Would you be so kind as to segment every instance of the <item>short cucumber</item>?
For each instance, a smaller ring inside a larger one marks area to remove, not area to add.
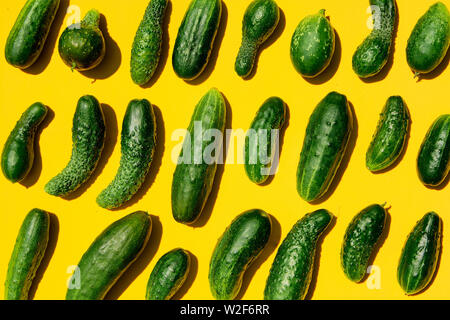
[[[29,290],[46,250],[49,238],[50,218],[48,213],[39,209],[33,209],[28,213],[23,222],[16,240],[13,252],[9,262],[5,285],[5,300],[27,300],[29,297]]]
[[[286,113],[286,104],[279,97],[272,97],[266,100],[258,111],[252,123],[249,131],[246,136],[245,145],[245,168],[247,175],[251,181],[257,184],[263,184],[272,174],[271,170],[274,157],[276,154],[276,150],[279,146],[280,131],[284,125]],[[276,129],[276,135],[274,131]]]
[[[48,108],[38,101],[32,105],[23,113],[10,134],[4,146],[2,154],[2,160],[1,164],[3,173],[7,179],[14,183],[23,180],[31,170],[34,160],[34,154],[35,134],[39,126],[47,115]]]
[[[78,270],[73,275],[69,282],[69,287],[66,296],[66,300],[102,300],[109,290],[126,270],[139,256],[147,244],[151,232],[152,226],[150,216],[145,212],[139,211],[126,216],[115,222],[105,229],[95,240],[84,254],[77,266]]]
[[[232,300],[237,296],[241,288],[243,276],[248,267],[260,254],[268,242],[271,232],[271,220],[269,215],[265,212],[258,209],[253,209],[245,212],[235,218],[219,240],[215,248],[210,262],[209,275],[210,288],[214,297],[219,300]]]
[[[366,274],[370,257],[373,255],[374,249],[383,231],[386,220],[386,211],[383,206],[376,204],[366,208],[353,218],[346,231],[341,251],[341,265],[344,272],[348,279],[355,282],[361,282]]]
[[[423,217],[416,225],[413,230],[409,235],[402,251],[397,272],[398,282],[407,295],[411,295],[419,293],[427,287],[437,269],[437,264],[440,254],[441,249],[442,221],[436,213],[430,212]]]
[[[170,300],[174,295],[182,286],[186,280],[189,273],[191,259],[188,251],[181,249],[174,249],[161,257],[156,264],[151,274],[147,285],[146,296],[146,300]]]
[[[326,210],[322,209],[306,215],[294,225],[292,229],[288,234],[279,248],[269,273],[264,293],[264,300],[303,300],[307,295],[313,272],[314,266],[315,254],[319,237],[329,225],[333,218],[332,214]]]

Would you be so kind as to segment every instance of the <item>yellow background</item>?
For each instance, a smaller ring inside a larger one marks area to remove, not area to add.
[[[399,24],[392,64],[371,82],[361,81],[352,71],[351,58],[355,49],[369,32],[367,25],[369,1],[337,0],[306,1],[276,0],[284,13],[279,27],[260,57],[256,74],[251,80],[243,81],[234,73],[234,60],[240,44],[242,15],[250,1],[225,0],[223,18],[212,59],[205,76],[194,83],[187,83],[176,77],[171,65],[171,55],[178,28],[189,2],[185,0],[173,0],[168,13],[168,24],[160,71],[150,87],[141,88],[132,83],[129,73],[129,64],[132,41],[149,0],[131,0],[125,5],[115,1],[95,1],[95,6],[107,19],[101,24],[107,38],[107,58],[98,68],[85,74],[70,71],[59,57],[55,43],[66,25],[65,12],[69,1],[63,1],[43,53],[37,64],[25,72],[7,65],[3,55],[0,59],[0,146],[4,142],[22,112],[35,101],[41,101],[50,107],[54,113],[46,123],[39,140],[40,148],[33,171],[23,184],[12,185],[2,176],[0,180],[1,209],[0,218],[0,284],[4,283],[8,263],[18,230],[27,212],[35,206],[55,214],[59,221],[58,230],[52,232],[51,259],[45,258],[46,269],[35,293],[35,299],[61,299],[65,298],[68,266],[77,264],[81,256],[98,234],[112,222],[136,210],[147,210],[153,217],[154,230],[145,252],[111,291],[107,298],[143,299],[148,278],[155,263],[166,252],[176,247],[184,247],[196,256],[188,284],[176,298],[195,299],[211,299],[207,277],[210,256],[218,238],[234,218],[243,211],[257,207],[265,210],[276,218],[270,244],[245,276],[241,297],[245,299],[262,299],[266,279],[278,245],[296,221],[306,213],[321,208],[329,209],[337,217],[336,224],[324,239],[321,249],[320,267],[312,286],[312,299],[447,299],[450,282],[450,254],[447,250],[450,239],[446,235],[450,212],[448,187],[439,191],[428,189],[421,184],[416,174],[416,158],[420,144],[431,123],[440,115],[448,112],[450,70],[445,70],[448,60],[432,76],[417,83],[405,60],[406,42],[415,23],[434,1],[398,0]],[[262,102],[270,96],[278,95],[288,103],[290,118],[284,140],[278,173],[269,185],[262,187],[251,184],[241,164],[227,164],[200,223],[200,227],[194,228],[176,223],[171,215],[170,190],[175,164],[171,161],[173,149],[181,142],[171,140],[173,130],[187,128],[195,104],[213,86],[219,88],[228,101],[232,112],[229,127],[246,130]],[[357,138],[347,167],[336,190],[328,200],[319,205],[309,205],[296,194],[296,171],[305,130],[310,113],[320,100],[332,89],[345,94],[353,104],[358,122]],[[157,108],[159,145],[150,175],[143,189],[127,208],[111,212],[97,206],[95,198],[114,176],[120,159],[120,133],[123,116],[129,101],[135,98],[148,98]],[[108,129],[106,147],[101,161],[92,179],[69,201],[47,195],[43,189],[45,183],[65,166],[71,153],[71,125],[77,100],[84,94],[93,94],[104,104]],[[352,217],[369,204],[385,202],[391,205],[389,234],[373,263],[381,269],[381,289],[369,289],[366,283],[355,284],[346,279],[340,267],[340,248],[345,230]],[[420,295],[407,298],[396,281],[397,262],[406,237],[418,219],[431,210],[438,212],[444,220],[443,253],[436,279],[430,288]],[[324,7],[340,38],[332,65],[318,80],[307,82],[294,70],[289,57],[290,40],[296,26],[304,16],[317,12]],[[385,173],[373,175],[365,167],[365,154],[386,99],[392,95],[401,95],[408,105],[412,116],[412,130],[406,153],[397,167]],[[0,41],[3,47],[8,33],[25,1],[7,1],[0,10]],[[83,16],[94,2],[86,0],[72,0],[69,5],[79,5]]]

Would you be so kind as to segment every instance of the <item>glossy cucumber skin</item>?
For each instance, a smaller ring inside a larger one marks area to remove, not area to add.
[[[39,209],[32,209],[25,218],[18,234],[13,252],[9,262],[5,285],[5,300],[27,300],[32,283],[46,250],[49,238],[50,218],[48,213]]]
[[[153,76],[159,63],[163,38],[163,26],[168,0],[151,0],[148,5],[143,18],[136,33],[132,47],[130,68],[131,66],[131,76],[134,83],[138,85],[145,85]]]
[[[398,158],[406,145],[407,136],[410,125],[410,119],[409,112],[406,105],[400,96],[391,96],[388,100],[383,110],[376,130],[366,155],[366,166],[370,171],[375,172],[385,169],[392,165]]]
[[[191,260],[189,252],[182,249],[175,249],[160,257],[151,274],[147,285],[146,296],[146,300],[170,300],[185,282],[189,272]]]
[[[15,183],[24,179],[30,171],[33,165],[34,159],[34,150],[35,134],[38,128],[48,113],[48,108],[38,101],[32,105],[23,113],[10,134],[3,148],[1,165],[4,176],[10,181]]]
[[[141,187],[150,168],[152,162],[157,139],[156,120],[153,107],[147,99],[141,100],[132,100],[129,104],[123,120],[121,138],[121,150],[122,154],[119,167],[115,177],[108,187],[101,192],[97,198],[97,203],[102,207],[106,209],[114,209],[119,207],[132,198]]]
[[[370,34],[357,49],[354,54],[352,60],[352,66],[355,73],[361,78],[367,78],[376,75],[381,71],[388,61],[393,43],[395,27],[397,18],[397,10],[395,0],[370,0],[370,5],[378,7],[379,13],[379,18],[378,22],[374,17],[374,28]],[[377,10],[373,12],[377,15]]]
[[[341,265],[344,272],[348,279],[355,282],[362,281],[367,271],[369,260],[379,239],[383,232],[386,220],[386,211],[384,207],[377,204],[368,207],[363,210],[357,215],[353,219],[347,228],[344,238],[341,253]]]
[[[407,60],[409,66],[417,75],[430,72],[436,68],[443,60],[448,50],[450,43],[450,14],[446,6],[441,2],[437,2],[429,8],[429,9],[419,20],[413,30],[408,40],[406,52]]]
[[[260,47],[272,34],[278,25],[280,18],[280,9],[274,0],[254,0],[249,5],[244,15],[242,29],[242,41],[235,64],[235,70],[238,75],[244,78],[248,77],[253,69],[258,51]]]
[[[44,190],[49,194],[54,196],[63,197],[68,195],[76,190],[91,176],[97,165],[103,150],[106,134],[106,129],[103,111],[97,99],[92,96],[88,95],[80,98],[78,102],[73,120],[72,137],[73,145],[71,159],[65,168],[56,176],[47,183]]]
[[[210,262],[209,275],[210,288],[214,297],[219,300],[232,300],[237,296],[241,288],[243,276],[248,267],[260,254],[268,242],[271,234],[271,220],[269,215],[265,212],[258,209],[253,209],[245,212],[235,218],[219,240],[215,248]]]
[[[220,24],[222,9],[222,4],[221,0],[192,0],[179,29],[174,47],[172,59],[173,68],[176,74],[181,78],[187,80],[192,80],[198,77],[203,71],[208,63],[209,58],[213,47],[215,38]]]
[[[425,138],[421,146],[417,162],[418,171],[420,180],[427,186],[435,187],[442,184],[450,171],[450,113],[439,117],[433,124],[427,133]]]
[[[41,53],[60,4],[60,0],[27,0],[9,34],[5,48],[5,57],[8,63],[17,68],[25,69],[31,66],[38,58]]]
[[[78,276],[79,288],[75,287],[67,289],[66,300],[102,300],[109,290],[126,270],[138,257],[146,246],[151,232],[152,226],[150,216],[145,212],[139,211],[126,216],[115,222],[105,229],[94,241],[82,257],[78,265],[79,274],[76,271],[68,283],[76,282]]]
[[[437,264],[441,249],[442,221],[436,213],[430,212],[423,217],[416,225],[413,230],[409,235],[402,251],[397,272],[397,276],[399,284],[407,295],[413,295],[425,289],[430,282],[437,268]]]
[[[321,10],[319,13],[305,17],[298,25],[292,37],[290,50],[291,60],[295,68],[303,77],[310,78],[317,76],[325,70],[330,63],[334,53],[335,47],[335,32],[329,21],[325,16],[325,10]]]
[[[271,169],[273,160],[272,148],[280,147],[272,145],[272,130],[281,130],[284,124],[286,115],[286,104],[279,97],[272,97],[265,101],[264,103],[258,111],[251,125],[250,132],[247,134],[245,142],[245,167],[246,173],[250,180],[257,184],[263,184],[269,177],[269,173]],[[263,133],[267,133],[266,141],[259,141],[257,136],[261,129]],[[269,156],[267,155],[272,155],[272,159],[267,163],[264,158]],[[278,131],[278,140],[275,141],[279,144],[280,132]]]
[[[320,102],[311,115],[306,132],[297,173],[297,190],[300,196],[308,202],[312,202],[322,197],[328,189],[344,156],[353,127],[353,121],[352,112],[345,96],[335,92],[331,92]]]
[[[307,295],[312,276],[314,265],[315,255],[318,239],[332,221],[333,217],[327,210],[322,209],[306,215],[296,223],[288,234],[279,248],[269,273],[264,293],[264,300],[303,300]]]
[[[224,97],[217,89],[213,88],[207,92],[196,106],[189,125],[173,178],[171,199],[172,203],[172,211],[174,219],[178,222],[188,224],[193,224],[199,217],[203,209],[211,191],[217,168],[217,159],[212,158],[211,153],[207,154],[207,147],[213,144],[216,146],[216,150],[222,150],[223,138],[225,129],[226,117],[226,109]],[[218,140],[208,134],[210,130],[214,131],[222,135]],[[203,135],[195,134],[196,122],[198,128],[200,123],[203,130]],[[184,152],[188,152],[187,156]]]

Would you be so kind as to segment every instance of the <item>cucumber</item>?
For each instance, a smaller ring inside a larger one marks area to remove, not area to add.
[[[69,162],[62,172],[49,181],[45,187],[45,191],[52,196],[64,197],[75,191],[86,181],[90,178],[97,165],[104,147],[106,132],[104,116],[102,109],[97,99],[92,96],[88,95],[80,98],[78,102],[73,120],[72,137],[73,145],[71,158]]]
[[[292,229],[288,234],[279,248],[271,268],[266,284],[264,295],[264,300],[303,300],[307,295],[313,272],[314,266],[315,254],[319,237],[329,225],[333,218],[332,214],[326,210],[322,209],[306,215],[294,225]]]
[[[442,219],[434,212],[430,212],[425,215],[416,225],[413,230],[409,235],[402,251],[397,271],[397,275],[398,281],[401,287],[407,295],[411,295],[419,293],[427,287],[436,271],[441,249]]]
[[[344,156],[353,127],[353,116],[346,97],[336,92],[331,92],[320,102],[311,115],[305,136],[297,173],[297,190],[300,196],[308,202],[312,202],[322,197],[328,189]]]
[[[355,282],[361,282],[366,274],[370,257],[373,255],[374,249],[383,231],[386,220],[386,209],[380,205],[376,204],[367,207],[354,217],[346,230],[341,251],[341,265],[344,272],[348,279]]]
[[[435,69],[443,60],[448,50],[450,43],[450,14],[445,4],[438,2],[431,6],[427,12],[419,19],[412,32],[407,42],[406,55],[408,64],[415,74],[416,77],[422,74],[428,73]]]
[[[450,171],[450,113],[439,117],[433,124],[427,133],[425,138],[421,146],[417,162],[418,171],[420,180],[427,186],[436,187],[442,184]]]
[[[172,62],[175,73],[181,78],[187,80],[192,80],[198,77],[203,71],[208,63],[218,29],[220,24],[222,8],[222,4],[221,0],[192,0],[179,29],[173,51]]]
[[[210,262],[209,273],[209,280],[211,292],[216,299],[221,300],[232,300],[237,296],[241,288],[243,276],[249,266],[260,254],[268,242],[271,232],[271,220],[269,215],[265,212],[258,209],[254,209],[245,212],[235,218],[219,240],[215,248]]]
[[[186,224],[194,224],[199,217],[203,209],[211,191],[217,168],[217,164],[222,148],[226,119],[226,109],[224,97],[217,89],[213,88],[206,93],[196,106],[189,125],[173,178],[171,198],[173,218],[178,222]],[[212,155],[212,150],[211,146],[214,146],[215,155]],[[214,134],[220,135],[214,138]],[[199,131],[201,126],[202,132]]]
[[[33,166],[34,158],[34,154],[35,134],[38,128],[48,113],[48,108],[38,101],[32,105],[23,113],[10,134],[3,148],[1,165],[4,176],[10,181],[15,183],[24,179],[28,174]]]
[[[392,50],[395,28],[397,21],[397,10],[395,0],[370,0],[369,2],[372,8],[377,8],[372,10],[374,26],[372,31],[358,47],[355,52],[352,59],[352,66],[355,73],[361,78],[367,78],[378,74],[386,64],[388,60]]]
[[[79,286],[69,287],[66,296],[66,300],[102,300],[109,290],[126,270],[139,256],[147,244],[151,232],[152,226],[150,216],[145,212],[139,211],[126,216],[115,222],[105,229],[95,240],[84,254],[78,264],[78,273],[76,271],[68,283],[73,284],[78,282]]]
[[[409,112],[406,105],[400,96],[392,96],[387,101],[380,118],[376,131],[366,154],[366,166],[370,171],[375,172],[388,168],[398,159],[406,144],[407,136],[410,125],[410,119]]]
[[[242,29],[242,41],[235,64],[235,70],[238,75],[244,78],[249,76],[255,65],[257,53],[262,44],[270,37],[278,25],[280,18],[280,9],[274,0],[254,0],[249,5],[244,15]]]
[[[170,300],[174,295],[182,286],[186,280],[189,273],[191,260],[189,252],[182,249],[175,249],[160,257],[151,274],[147,285],[146,298],[148,300]]]
[[[279,146],[279,133],[285,122],[286,110],[286,104],[279,97],[272,97],[265,101],[257,113],[251,125],[250,131],[247,134],[245,142],[245,166],[246,174],[253,183],[260,184],[265,183],[271,174],[272,164],[275,155],[275,151]],[[275,135],[273,130],[277,130]]]
[[[5,300],[27,300],[29,297],[29,290],[46,250],[49,238],[50,218],[48,213],[39,209],[32,209],[25,218],[19,231],[11,258],[10,259],[5,284]]]
[[[335,32],[329,21],[325,15],[325,10],[320,10],[319,13],[305,17],[298,25],[292,37],[290,51],[291,60],[295,68],[303,77],[310,78],[316,77],[326,69],[330,63],[335,50]]]
[[[138,85],[145,85],[153,76],[159,63],[163,39],[163,26],[168,0],[151,0],[146,9],[143,19],[140,24],[137,31],[132,45],[130,69],[133,82]]]
[[[114,209],[119,207],[132,198],[141,187],[150,168],[153,158],[156,142],[156,120],[153,107],[147,99],[141,100],[132,100],[129,104],[123,120],[121,138],[121,150],[122,154],[119,167],[115,177],[111,183],[101,192],[97,198],[97,203],[102,207],[108,209]]]
[[[106,49],[104,36],[99,27],[100,21],[100,13],[95,9],[91,9],[80,23],[73,24],[65,29],[60,38],[58,47],[60,55],[65,64],[74,70],[84,71],[93,69],[101,63],[105,56]]]
[[[22,69],[28,68],[37,60],[41,53],[60,4],[60,0],[28,0],[25,4],[17,18],[17,19],[9,34],[5,48],[5,57],[8,63],[15,67]]]

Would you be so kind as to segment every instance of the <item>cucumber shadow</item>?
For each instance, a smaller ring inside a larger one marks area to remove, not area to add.
[[[196,278],[198,271],[198,260],[196,256],[190,252],[189,253],[191,260],[190,269],[187,277],[185,282],[182,286],[175,294],[172,298],[172,300],[181,300],[189,290],[192,286]]]

